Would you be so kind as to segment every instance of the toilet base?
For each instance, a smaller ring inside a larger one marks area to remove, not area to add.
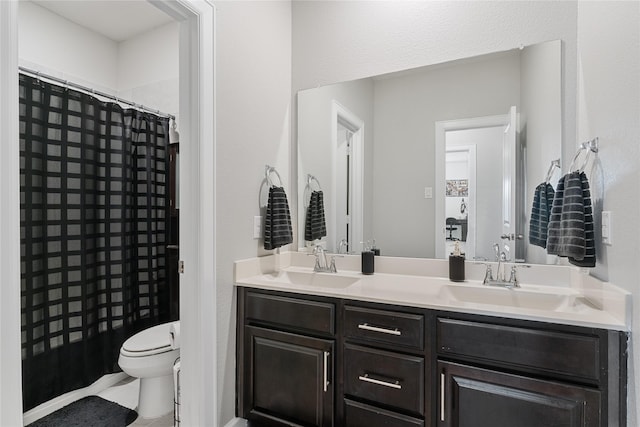
[[[139,416],[146,419],[157,418],[166,414],[173,410],[173,399],[174,395],[173,384],[173,375],[145,378],[140,378],[139,398],[137,411]]]

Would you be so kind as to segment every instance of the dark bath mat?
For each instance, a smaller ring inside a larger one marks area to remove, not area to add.
[[[70,404],[30,424],[29,427],[124,427],[132,423],[137,417],[137,413],[116,403],[101,398],[97,396],[89,396]]]

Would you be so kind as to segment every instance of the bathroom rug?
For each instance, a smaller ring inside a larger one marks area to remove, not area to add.
[[[89,396],[70,404],[30,424],[29,427],[124,427],[132,423],[137,417],[136,411],[130,409],[97,396]]]

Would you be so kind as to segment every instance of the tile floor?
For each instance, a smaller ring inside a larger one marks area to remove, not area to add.
[[[132,409],[136,409],[138,399],[139,379],[128,378],[98,394],[102,398],[115,402],[123,406]],[[161,417],[154,419],[147,419],[139,418],[127,427],[174,427],[174,422],[173,411]]]

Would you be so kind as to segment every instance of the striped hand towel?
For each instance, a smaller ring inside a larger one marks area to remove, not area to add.
[[[546,248],[548,231],[549,220],[551,213],[555,192],[553,188],[550,184],[545,182],[539,185],[535,190],[530,222],[529,237],[530,244]]]
[[[590,190],[590,186],[586,174],[582,171],[580,175],[582,190],[582,194],[584,205],[584,216],[585,238],[585,253],[583,258],[579,259],[571,257],[568,259],[571,264],[581,267],[595,267],[596,263],[595,230],[593,216],[593,211]]]
[[[264,249],[271,250],[292,243],[292,229],[290,211],[286,195],[284,188],[272,186],[269,190],[267,209],[265,219],[264,244]]]
[[[327,235],[323,199],[323,191],[312,191],[309,204],[307,210],[305,228],[305,240],[308,241],[319,239]]]
[[[585,174],[580,172],[571,172],[563,177],[559,182],[556,191],[550,218],[548,231],[547,248],[547,253],[569,258],[569,262],[589,268],[595,266],[595,247],[592,210],[589,185]]]

